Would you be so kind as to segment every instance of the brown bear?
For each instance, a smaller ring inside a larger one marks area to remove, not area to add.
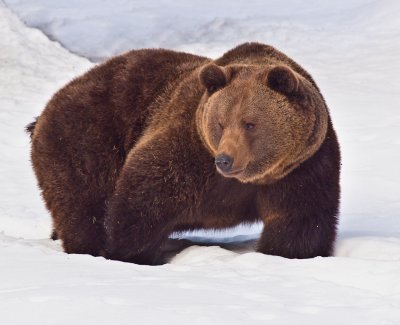
[[[74,80],[54,95],[41,115],[28,128],[32,138],[32,163],[47,207],[51,213],[54,225],[54,237],[61,238],[66,253],[82,253],[141,264],[161,264],[160,248],[170,234],[187,230],[228,228],[242,223],[261,221],[265,224],[257,248],[259,252],[291,258],[306,258],[331,255],[336,235],[339,194],[340,151],[326,104],[312,77],[295,62],[271,46],[255,43],[246,43],[233,49],[214,61],[204,57],[161,49],[135,50],[113,58]]]

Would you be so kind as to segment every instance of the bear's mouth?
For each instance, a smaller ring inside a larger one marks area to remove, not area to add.
[[[245,169],[246,168],[242,168],[228,171],[224,171],[220,170],[217,166],[217,170],[222,176],[227,177],[235,177],[241,174]]]

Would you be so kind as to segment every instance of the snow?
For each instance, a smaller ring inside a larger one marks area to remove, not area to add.
[[[400,265],[399,260],[380,260],[378,253],[375,260],[352,257],[317,258],[306,260],[292,260],[250,252],[242,254],[215,246],[207,247],[193,246],[180,253],[168,265],[157,267],[141,266],[78,255],[65,255],[58,244],[47,240],[31,240],[17,239],[2,235],[0,239],[0,248],[2,265],[1,288],[1,319],[4,324],[67,324],[81,320],[86,323],[113,324],[133,322],[143,324],[175,323],[183,324],[262,324],[266,322],[274,324],[287,324],[294,321],[298,324],[398,324],[400,317],[399,298],[400,286],[399,279]]]
[[[0,230],[10,235],[32,238],[44,238],[48,236],[50,219],[40,199],[35,180],[29,163],[29,138],[24,132],[24,126],[33,121],[33,117],[39,115],[50,95],[77,74],[81,73],[92,65],[86,60],[72,55],[56,43],[50,42],[39,30],[27,28],[0,3],[0,49],[0,113],[1,129],[0,148],[1,152],[0,171],[1,194],[0,199]]]
[[[289,324],[400,324],[400,175],[398,168],[400,161],[400,76],[400,19],[400,4],[393,0],[346,0],[323,2],[315,0],[260,1],[176,1],[166,0],[131,1],[125,0],[103,1],[0,0],[0,153],[0,320],[2,324],[52,324],[89,323],[103,324],[132,322],[143,324],[173,323],[178,324]],[[341,223],[334,257],[303,260],[292,260],[255,253],[254,248],[260,226],[243,227],[218,233],[202,232],[185,235],[186,240],[170,240],[171,263],[158,267],[140,266],[81,255],[64,255],[59,242],[48,239],[51,227],[50,218],[41,200],[29,160],[29,138],[22,129],[41,111],[53,93],[66,82],[93,66],[89,60],[100,60],[132,48],[149,47],[167,47],[215,57],[241,42],[257,40],[276,46],[304,66],[315,78],[327,100],[340,141],[343,155]]]

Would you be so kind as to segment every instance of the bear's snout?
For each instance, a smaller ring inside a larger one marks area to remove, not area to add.
[[[215,159],[215,163],[218,169],[223,172],[226,173],[230,172],[232,168],[233,162],[233,158],[225,154],[218,154]]]

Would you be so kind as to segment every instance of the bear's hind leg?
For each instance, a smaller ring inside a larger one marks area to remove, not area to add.
[[[104,245],[104,231],[102,223],[104,218],[105,205],[104,200],[94,200],[94,197],[89,197],[86,195],[78,195],[67,191],[61,195],[57,195],[57,191],[48,192],[44,190],[43,195],[52,216],[54,228],[51,239],[61,239],[63,248],[66,253],[73,254],[89,254],[95,256],[99,256]]]
[[[77,205],[74,210],[71,206],[67,213],[66,211],[55,217],[60,219],[56,226],[56,230],[58,227],[57,233],[62,241],[62,244],[65,252],[71,254],[89,254],[95,256],[100,256],[104,245],[104,231],[102,223],[104,216],[104,208],[101,208],[102,204],[98,202],[99,207],[92,206],[90,207]]]
[[[73,165],[71,161],[65,153],[59,153],[43,141],[40,145],[33,144],[32,157],[32,161],[39,183],[45,203],[52,216],[54,231],[57,239],[61,239],[65,252],[70,253],[100,255],[104,240],[104,233],[103,224],[107,194],[104,186],[100,185],[105,183],[98,173],[85,172]]]

